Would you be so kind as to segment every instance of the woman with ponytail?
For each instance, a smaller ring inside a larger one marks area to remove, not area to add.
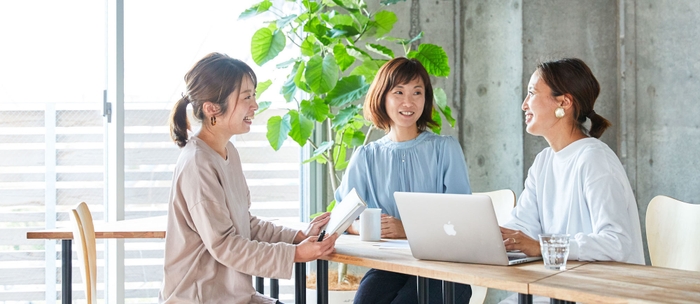
[[[170,125],[172,138],[182,150],[175,167],[169,201],[168,220],[165,242],[164,279],[159,296],[160,303],[280,303],[256,292],[252,285],[252,276],[275,278],[291,278],[294,262],[308,262],[333,252],[337,235],[332,235],[320,242],[316,241],[320,230],[329,220],[328,213],[315,218],[304,231],[278,226],[249,214],[250,192],[244,177],[238,152],[229,139],[234,135],[249,132],[254,114],[258,107],[255,97],[256,77],[251,68],[243,62],[219,53],[211,53],[195,64],[185,76],[187,90],[173,108]],[[194,117],[202,122],[200,131],[188,137],[190,126],[187,116],[188,105],[192,107]]]
[[[544,137],[550,146],[538,154],[528,172],[523,191],[512,214],[513,219],[502,227],[503,240],[508,250],[520,250],[529,256],[541,256],[538,234],[553,233],[570,235],[570,248],[569,259],[587,261],[614,261],[639,264],[644,263],[640,224],[636,201],[626,174],[618,158],[608,146],[598,139],[611,123],[594,111],[594,105],[600,91],[600,85],[587,65],[579,59],[562,59],[554,61],[540,63],[530,78],[527,95],[522,105],[525,116],[526,130],[529,134]],[[584,124],[587,120],[591,121],[589,130]]]

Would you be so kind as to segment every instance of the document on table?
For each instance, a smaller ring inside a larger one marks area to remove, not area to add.
[[[373,245],[377,246],[381,249],[410,249],[409,244],[407,240],[383,240],[377,244]]]

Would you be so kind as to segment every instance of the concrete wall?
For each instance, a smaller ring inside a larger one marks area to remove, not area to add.
[[[436,80],[437,84],[445,88],[459,117],[458,127],[453,131],[463,144],[474,191],[486,191],[501,188],[511,188],[519,195],[527,171],[537,153],[547,146],[544,140],[524,132],[521,105],[529,78],[538,60],[572,57],[581,58],[588,64],[601,84],[601,93],[594,109],[614,124],[601,138],[618,154],[626,170],[637,199],[643,230],[647,204],[654,196],[662,194],[700,205],[700,159],[695,151],[700,151],[700,53],[695,47],[700,38],[700,0],[467,0],[408,0],[390,7],[400,18],[396,31],[406,33],[417,28],[426,32],[426,41],[441,45],[451,55],[452,75],[450,80]],[[505,296],[503,292],[490,292],[486,302],[493,303]]]

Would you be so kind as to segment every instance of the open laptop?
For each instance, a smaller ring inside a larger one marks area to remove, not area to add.
[[[506,252],[502,237],[490,197],[485,195],[395,192],[394,196],[413,256],[418,259],[497,265],[511,265],[540,260],[542,257],[527,257],[523,252]]]

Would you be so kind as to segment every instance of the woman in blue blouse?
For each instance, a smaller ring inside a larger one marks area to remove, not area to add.
[[[429,127],[436,124],[432,118],[433,100],[433,91],[428,73],[418,60],[402,58],[394,58],[381,67],[367,94],[364,106],[364,116],[378,128],[387,132],[383,138],[358,148],[353,155],[347,168],[342,182],[335,194],[336,201],[341,201],[354,187],[360,197],[364,199],[370,208],[382,208],[382,238],[405,238],[405,232],[393,197],[394,191],[471,194],[464,154],[458,142],[453,137],[437,135],[428,131]],[[353,303],[418,303],[416,277],[407,275],[371,269],[363,277]],[[471,288],[467,285],[455,284],[456,303],[467,303],[471,296]],[[439,280],[430,280],[430,302],[442,303],[442,286]],[[349,228],[348,233],[357,234],[357,229]]]

